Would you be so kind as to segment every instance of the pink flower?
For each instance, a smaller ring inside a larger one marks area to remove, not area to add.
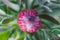
[[[37,28],[38,30],[41,25],[40,19],[39,16],[36,15],[38,14],[37,11],[34,9],[28,9],[26,10],[22,10],[18,15],[18,25],[20,29],[21,30],[25,32],[29,32],[30,33],[38,31],[37,30]]]

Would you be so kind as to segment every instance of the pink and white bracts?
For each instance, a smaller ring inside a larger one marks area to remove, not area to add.
[[[20,29],[21,30],[25,32],[29,32],[30,33],[38,31],[37,30],[41,25],[40,19],[39,16],[36,15],[38,14],[37,11],[34,9],[28,9],[26,10],[22,10],[18,15],[18,22],[17,20],[18,24],[18,25]]]

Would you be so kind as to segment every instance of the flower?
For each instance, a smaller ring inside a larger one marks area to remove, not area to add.
[[[32,33],[37,31],[37,28],[38,30],[41,25],[40,19],[36,10],[34,9],[25,9],[27,10],[22,10],[18,15],[18,22],[17,20],[18,24],[18,25],[21,31],[22,30],[23,32],[27,32]]]

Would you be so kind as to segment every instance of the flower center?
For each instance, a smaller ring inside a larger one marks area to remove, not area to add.
[[[31,21],[35,21],[35,17],[33,16],[31,16],[27,18],[29,19],[27,20]]]

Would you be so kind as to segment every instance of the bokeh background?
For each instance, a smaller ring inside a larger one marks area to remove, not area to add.
[[[60,0],[0,0],[0,40],[60,40]],[[34,33],[30,33],[22,32],[19,28],[17,23],[18,13],[22,10],[24,9],[36,9],[40,18],[41,24],[42,24],[40,28]]]

